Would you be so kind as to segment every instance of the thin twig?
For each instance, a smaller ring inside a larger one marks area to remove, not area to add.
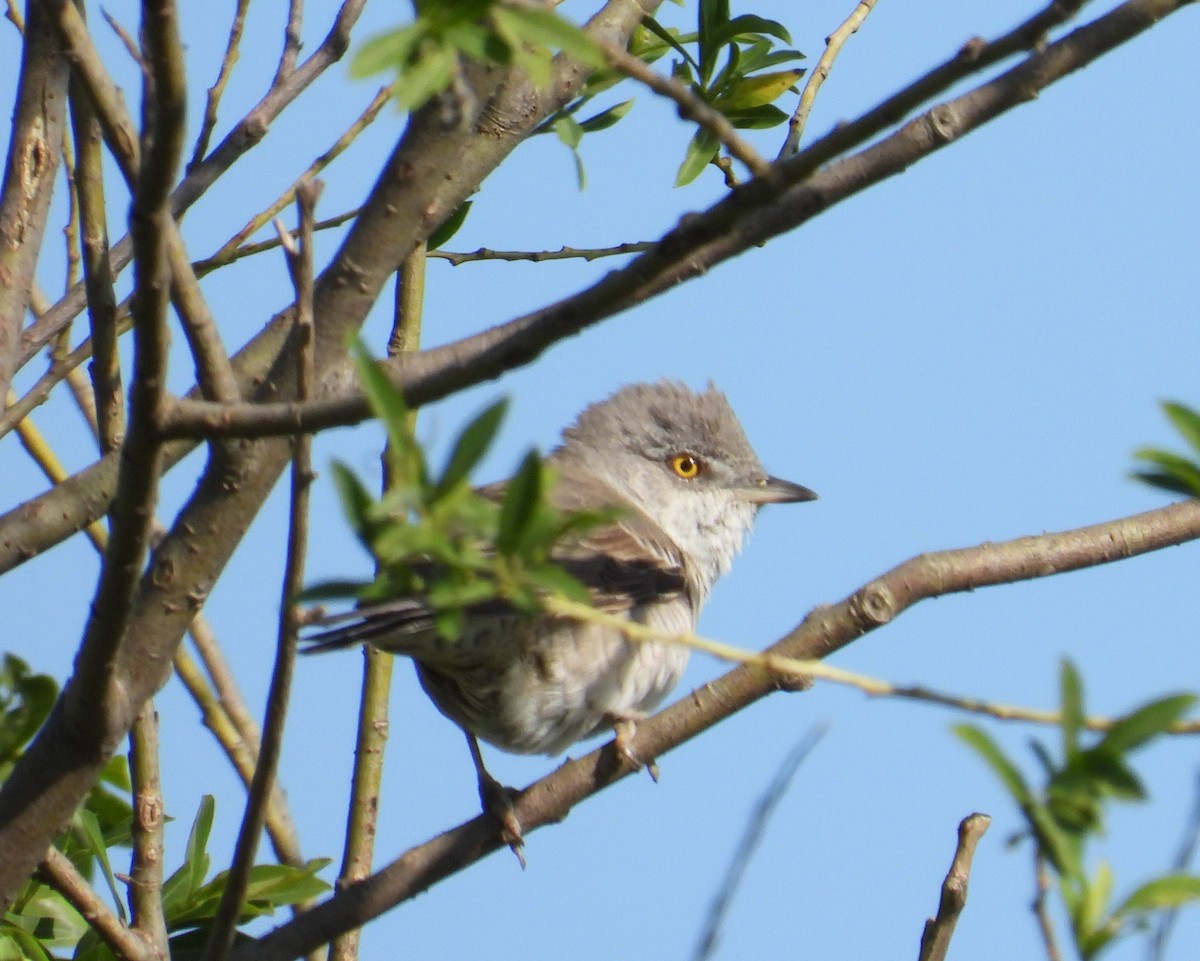
[[[272,86],[278,86],[285,82],[294,71],[297,58],[301,43],[301,25],[303,14],[303,0],[290,0],[289,5],[288,18],[284,32],[284,43]]]
[[[1200,844],[1200,771],[1195,778],[1193,807],[1188,818],[1184,834],[1173,863],[1173,870],[1178,873],[1185,873],[1189,868]],[[1178,905],[1164,911],[1160,916],[1154,931],[1149,940],[1147,961],[1165,961],[1167,947],[1181,909]]]
[[[796,153],[815,99],[820,88],[828,76],[833,64],[848,38],[856,33],[876,4],[877,0],[859,0],[854,11],[826,40],[826,48],[806,83],[795,111],[789,122],[789,131],[777,159],[783,159]]]
[[[959,917],[966,903],[971,866],[976,846],[991,823],[991,818],[986,814],[975,813],[963,819],[958,828],[956,850],[949,871],[944,880],[936,916],[927,920],[921,937],[919,961],[944,961]]]
[[[526,251],[500,250],[482,247],[470,252],[457,252],[442,250],[428,251],[428,258],[448,260],[452,266],[478,261],[541,262],[568,259],[582,259],[589,262],[602,258],[647,252],[655,247],[656,241],[642,242],[630,242],[602,248],[583,248],[563,246],[558,250]]]
[[[75,179],[79,195],[82,218],[82,248],[88,315],[95,361],[90,367],[98,443],[102,453],[107,453],[120,445],[125,433],[125,416],[118,345],[117,305],[110,265],[101,144],[102,136],[89,96],[77,77],[73,76],[71,83],[71,116],[77,144],[77,167]]]
[[[367,107],[331,146],[311,163],[307,169],[274,201],[263,210],[256,214],[220,248],[198,265],[197,269],[209,270],[211,265],[223,265],[239,259],[235,254],[246,248],[241,247],[249,237],[272,220],[285,207],[294,202],[297,188],[302,184],[311,181],[327,168],[377,117],[382,108],[389,102],[394,91],[394,85],[388,85],[380,89]],[[277,236],[268,244],[258,245],[255,253],[278,245],[280,241]],[[314,229],[318,229],[323,225],[314,225]]]
[[[721,885],[709,909],[704,929],[693,954],[694,961],[706,961],[713,956],[716,950],[721,929],[735,894],[741,886],[746,871],[765,835],[770,820],[786,793],[799,767],[823,737],[827,730],[825,726],[818,726],[807,733],[792,749],[784,760],[772,781],[759,799],[747,823]]]
[[[239,57],[239,49],[249,0],[237,0],[229,35],[217,78],[207,91],[205,109],[198,136],[187,169],[195,167],[204,157],[213,131],[216,125],[219,103]]]
[[[52,846],[38,867],[39,876],[72,905],[120,961],[162,961],[151,945],[137,932],[129,928],[109,908],[69,859]]]
[[[152,699],[144,704],[130,733],[130,769],[133,804],[132,845],[129,896],[133,929],[141,933],[161,961],[169,959],[168,936],[162,898],[165,811],[159,774],[158,718]]]
[[[1031,907],[1035,916],[1046,954],[1047,961],[1062,961],[1062,955],[1057,943],[1053,922],[1049,915],[1048,904],[1048,895],[1052,885],[1051,875],[1046,861],[1040,852],[1035,850],[1035,895]]]
[[[310,486],[314,475],[311,466],[311,437],[299,433],[294,440],[290,512],[276,656],[269,689],[260,751],[231,865],[204,953],[204,961],[223,961],[232,946],[280,757],[300,624],[295,599],[302,591],[307,540],[307,518]],[[297,297],[295,325],[298,342],[298,397],[308,397],[314,386],[314,368],[312,215],[322,185],[317,181],[302,186],[297,192],[300,223],[300,242],[296,252],[284,246]]]

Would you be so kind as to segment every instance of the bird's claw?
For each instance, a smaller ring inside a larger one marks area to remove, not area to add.
[[[634,721],[629,719],[622,719],[614,722],[614,749],[620,763],[631,771],[635,771],[643,767],[656,783],[659,778],[659,768],[654,758],[644,762],[633,747],[632,742],[637,729]]]
[[[513,800],[520,795],[518,791],[502,784],[484,771],[479,778],[479,795],[484,812],[491,815],[499,824],[501,839],[512,851],[517,858],[522,870],[526,868],[524,849],[523,829],[516,815]]]

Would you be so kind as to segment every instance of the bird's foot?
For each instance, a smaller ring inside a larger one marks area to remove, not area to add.
[[[631,719],[625,718],[614,721],[614,748],[617,757],[622,766],[627,766],[630,771],[635,771],[643,767],[656,783],[659,778],[659,768],[655,759],[643,761],[638,753],[634,750],[632,742],[636,732],[636,722]]]
[[[480,772],[478,785],[481,804],[485,813],[490,814],[500,825],[501,840],[509,847],[517,858],[522,870],[526,868],[524,849],[523,829],[516,814],[513,802],[520,794],[517,790],[502,784],[485,771]]]

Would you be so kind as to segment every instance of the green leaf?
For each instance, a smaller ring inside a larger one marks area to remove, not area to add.
[[[365,42],[357,52],[351,64],[350,75],[358,80],[385,71],[402,71],[427,31],[426,25],[419,22],[374,36]]]
[[[1079,733],[1082,727],[1084,712],[1082,683],[1077,670],[1069,659],[1064,659],[1060,666],[1060,696],[1061,700],[1063,756],[1069,762],[1077,754]]]
[[[1142,448],[1134,452],[1134,458],[1154,464],[1162,470],[1154,472],[1136,472],[1135,476],[1146,482],[1175,493],[1180,493],[1190,496],[1200,496],[1200,466],[1185,457],[1166,451],[1152,448]]]
[[[1033,800],[1032,794],[1019,770],[1000,749],[993,739],[981,729],[973,725],[960,724],[953,726],[952,731],[978,754],[995,772],[1019,806],[1024,806]]]
[[[779,108],[772,105],[764,105],[757,107],[734,111],[725,115],[727,119],[736,129],[767,129],[780,125],[788,120],[789,115]]]
[[[676,187],[683,186],[694,181],[715,156],[719,148],[719,142],[708,131],[701,129],[696,132],[688,146],[685,158],[678,171],[675,183]]]
[[[6,652],[0,673],[0,765],[15,761],[24,747],[49,716],[57,697],[58,690],[56,682],[48,675],[32,673],[25,661]]]
[[[0,919],[0,961],[50,961],[54,960],[44,949],[35,936],[5,919]]]
[[[536,590],[553,595],[560,595],[571,601],[588,605],[592,604],[591,594],[582,583],[556,564],[548,562],[528,567],[525,571],[525,578]]]
[[[102,832],[96,815],[90,810],[83,808],[76,812],[75,821],[80,829],[87,848],[99,864],[107,886],[116,906],[117,912],[122,921],[126,920],[124,905],[113,874]]]
[[[628,114],[634,103],[635,99],[631,98],[599,112],[584,120],[579,122],[579,126],[584,132],[591,133],[607,129],[611,127]]]
[[[1141,746],[1150,740],[1162,734],[1196,703],[1196,695],[1180,694],[1153,701],[1119,719],[1100,741],[1098,748],[1120,754],[1126,753]]]
[[[1114,916],[1126,916],[1131,914],[1179,907],[1200,898],[1200,877],[1192,875],[1166,875],[1146,883],[1133,892],[1114,912]]]
[[[435,230],[431,234],[427,241],[427,247],[432,250],[440,249],[456,234],[463,225],[474,202],[469,200],[463,203]]]
[[[666,29],[653,18],[649,16],[644,16],[641,23],[646,29],[679,55],[699,73],[700,67],[696,61],[681,43],[676,31]],[[646,59],[644,53],[638,51],[636,54]]]
[[[1187,497],[1200,496],[1200,489],[1190,482],[1186,482],[1181,480],[1173,474],[1147,471],[1133,471],[1130,476],[1135,479],[1169,493],[1177,494]],[[1199,477],[1195,483],[1200,483]]]
[[[1200,412],[1177,402],[1162,402],[1162,408],[1176,429],[1183,437],[1196,453],[1200,454]]]
[[[1125,762],[1123,755],[1115,753],[1102,744],[1081,753],[1080,758],[1082,772],[1094,783],[1094,787],[1100,791],[1125,800],[1136,801],[1146,800],[1147,795],[1140,781]]]
[[[361,340],[355,338],[351,346],[351,352],[360,384],[373,413],[382,421],[388,433],[390,463],[392,467],[394,486],[421,487],[425,479],[425,467],[421,449],[413,439],[408,420],[408,409],[401,390],[392,384],[384,370],[372,357]]]
[[[1080,858],[1080,846],[1064,831],[1047,806],[1032,798],[1021,808],[1033,832],[1040,853],[1062,877],[1078,879],[1082,877],[1082,868]]]
[[[509,482],[504,494],[499,520],[499,527],[497,535],[497,549],[503,554],[514,554],[534,514],[542,495],[542,461],[536,451],[530,451],[523,460],[517,472]]]
[[[719,46],[732,40],[759,34],[772,36],[790,45],[792,42],[791,35],[783,25],[776,21],[754,15],[741,15],[730,20],[714,32],[713,43]]]
[[[792,69],[758,74],[754,76],[740,78],[731,85],[728,91],[713,101],[713,106],[727,114],[773,103],[779,97],[791,89],[805,72],[801,69]]]
[[[419,55],[398,74],[395,95],[398,104],[407,111],[415,111],[451,84],[458,68],[457,49],[449,44],[426,38],[422,44]]]
[[[202,887],[210,865],[210,860],[206,850],[215,811],[215,801],[212,795],[203,795],[189,835],[183,863],[163,884],[162,899],[164,913],[169,926],[174,923],[174,919],[187,911],[196,894]]]
[[[1095,878],[1085,885],[1083,896],[1080,900],[1079,909],[1075,922],[1076,939],[1080,941],[1093,936],[1101,928],[1112,893],[1114,878],[1112,871],[1107,862],[1101,861],[1097,867]]]
[[[729,0],[700,0],[698,12],[698,36],[701,84],[707,87],[716,65],[717,53],[723,44],[718,40],[719,33],[730,22]]]
[[[494,6],[490,12],[499,32],[515,46],[523,43],[558,49],[570,57],[596,69],[607,67],[607,60],[601,48],[580,28],[551,11],[526,7],[508,7]]]
[[[571,117],[566,115],[561,115],[553,122],[553,128],[560,141],[574,150],[581,142],[584,132],[580,124]]]
[[[375,502],[372,496],[354,472],[342,462],[334,461],[331,465],[331,475],[344,513],[349,524],[364,546],[370,547],[371,508]]]
[[[443,496],[462,481],[466,479],[492,445],[507,409],[507,399],[500,399],[481,412],[460,432],[437,485],[434,495],[435,500]]]

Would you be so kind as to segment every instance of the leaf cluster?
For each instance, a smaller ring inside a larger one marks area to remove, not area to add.
[[[423,0],[417,3],[417,19],[411,24],[377,35],[362,46],[353,62],[352,75],[364,77],[383,72],[396,73],[396,99],[403,110],[415,110],[437,95],[454,86],[459,77],[461,56],[482,63],[494,63],[520,68],[541,88],[550,84],[552,61],[557,50],[591,66],[602,67],[605,62],[602,52],[583,31],[550,10],[489,0]]]
[[[503,399],[489,406],[461,430],[439,475],[431,475],[402,395],[359,343],[354,350],[359,379],[376,416],[384,422],[388,435],[388,490],[377,500],[358,476],[344,464],[335,461],[332,472],[347,520],[377,566],[373,581],[337,581],[317,585],[303,592],[306,600],[345,597],[366,601],[418,596],[431,608],[439,634],[451,641],[459,635],[467,610],[497,602],[529,615],[541,611],[543,596],[554,594],[589,604],[588,590],[552,560],[552,550],[564,539],[612,519],[611,511],[565,512],[553,507],[547,499],[555,474],[536,451],[527,452],[514,476],[506,484],[475,490],[469,476],[490,448],[498,432],[507,404]]]
[[[89,925],[88,921],[39,875],[34,875],[0,921],[0,961],[11,958],[45,961],[61,956],[83,961],[110,961],[116,956]],[[122,894],[109,855],[111,847],[129,847],[131,835],[130,779],[126,757],[114,756],[55,846],[89,883],[100,873],[114,909],[123,923],[128,923]],[[171,956],[176,961],[200,956],[208,939],[208,925],[215,916],[228,873],[224,872],[205,882],[211,862],[206,850],[215,810],[212,797],[204,797],[192,828],[182,864],[163,884],[162,905],[170,938]],[[46,721],[58,696],[57,685],[50,676],[32,673],[26,663],[7,653],[0,668],[0,781],[6,776],[30,739]],[[302,867],[268,864],[254,866],[240,918],[245,921],[271,913],[278,907],[310,899],[327,890],[329,885],[314,876],[329,860],[314,860]]]
[[[958,725],[954,731],[991,767],[1018,806],[1026,822],[1017,840],[1028,837],[1035,842],[1039,859],[1048,863],[1058,877],[1059,889],[1070,918],[1076,947],[1082,959],[1093,959],[1133,924],[1142,923],[1150,913],[1178,906],[1200,897],[1200,877],[1169,873],[1141,885],[1115,907],[1110,907],[1114,883],[1112,868],[1102,861],[1091,875],[1084,862],[1088,842],[1104,833],[1104,806],[1112,800],[1146,801],[1147,791],[1129,765],[1129,754],[1160,737],[1196,703],[1195,695],[1179,694],[1154,700],[1121,717],[1089,746],[1082,743],[1084,708],[1082,681],[1071,661],[1064,661],[1061,670],[1061,757],[1056,759],[1041,741],[1031,741],[1031,748],[1040,765],[1042,784],[1037,790],[990,736],[976,725]]]
[[[697,30],[686,35],[665,28],[649,17],[645,22],[665,52],[668,48],[680,56],[672,64],[672,75],[708,105],[725,116],[732,126],[741,129],[767,129],[783,123],[789,118],[774,102],[791,89],[806,72],[803,68],[772,69],[804,59],[804,54],[790,47],[792,39],[786,28],[776,21],[750,14],[731,17],[729,0],[699,0]],[[676,179],[677,187],[692,182],[716,156],[720,145],[713,135],[702,128],[692,137]],[[652,57],[657,48],[650,46],[639,55]],[[777,40],[789,46],[777,49]]]
[[[1133,472],[1134,477],[1150,485],[1169,492],[1190,497],[1200,497],[1200,423],[1200,413],[1194,409],[1177,402],[1162,402],[1162,407],[1169,420],[1191,449],[1195,457],[1190,457],[1158,448],[1147,447],[1137,450],[1134,455],[1136,459],[1146,462],[1152,468]]]

